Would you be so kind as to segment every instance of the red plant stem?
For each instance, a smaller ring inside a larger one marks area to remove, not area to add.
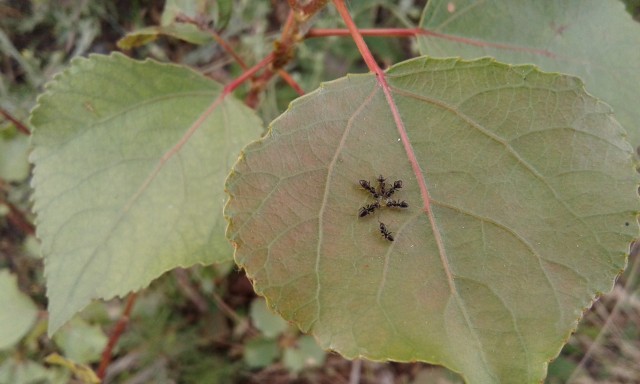
[[[375,73],[383,88],[386,83],[383,72],[373,57],[357,27],[353,21],[345,5],[343,0],[333,0],[334,4],[346,25],[348,30],[365,62],[371,72]],[[380,78],[385,82],[383,83]]]
[[[300,87],[300,86],[289,74],[289,73],[282,69],[278,69],[278,75],[291,87],[301,96],[305,94],[304,90]]]
[[[412,169],[419,187],[423,204],[422,208],[429,221],[442,265],[447,278],[448,285],[451,293],[458,303],[468,326],[470,327],[470,322],[469,317],[465,309],[462,305],[448,258],[442,235],[438,227],[434,213],[430,208],[430,203],[431,199],[422,170],[418,162],[407,133],[406,128],[400,114],[383,71],[374,60],[362,36],[352,20],[343,0],[333,0],[336,7],[342,18],[346,24],[359,50],[370,70],[375,73],[379,84],[382,89],[392,114],[399,134]]]
[[[343,0],[333,0],[337,9],[344,21],[362,56],[370,71],[376,75],[378,82],[382,88],[393,116],[397,129],[420,188],[423,204],[423,209],[431,218],[430,209],[430,197],[423,174],[407,134],[405,126],[395,102],[389,85],[386,79],[384,72],[374,59],[363,38],[353,21],[345,5]]]
[[[285,22],[281,36],[283,37],[281,41],[284,45],[285,43],[290,44],[293,40],[293,36],[297,31],[298,27],[298,23],[296,21],[293,10],[288,13],[287,19]]]
[[[0,114],[4,116],[7,120],[11,121],[16,127],[18,131],[24,134],[29,135],[32,133],[30,131],[27,127],[27,126],[14,117],[8,112],[0,107]]]
[[[213,30],[209,28],[207,30],[215,41],[230,55],[231,55],[238,64],[245,71],[248,67],[241,57],[236,53],[233,49],[218,33]]]
[[[213,39],[231,56],[243,70],[247,70],[248,66],[244,61],[234,50],[214,29],[210,28],[207,24],[200,20],[195,19],[183,14],[179,14],[176,18],[177,21],[193,24],[201,30],[210,34]],[[286,48],[290,48],[294,33],[293,29],[295,25],[294,21],[294,13],[290,11],[282,34],[287,41]],[[282,77],[285,82],[295,90],[299,94],[303,96],[304,92],[300,87],[287,72],[282,69],[278,69],[277,73]],[[300,8],[295,0],[290,0],[290,4],[294,10]],[[256,92],[261,89],[260,84],[257,85],[255,91],[251,92]],[[253,98],[257,99],[257,94]],[[274,74],[270,74],[269,78]]]
[[[250,90],[245,98],[245,104],[250,108],[254,109],[258,106],[259,100],[259,96],[260,92],[264,89],[269,80],[274,76],[274,71],[270,68],[266,68],[260,76],[253,79],[252,86]],[[274,51],[274,60],[278,56]]]
[[[115,327],[110,337],[107,345],[103,351],[100,364],[97,373],[98,378],[104,379],[106,374],[106,370],[110,363],[112,356],[112,351],[130,320],[130,314],[137,297],[137,293],[131,293],[129,297],[122,315]]]
[[[380,29],[359,29],[360,35],[367,36],[390,37],[414,37],[419,35],[439,38],[468,45],[493,48],[505,50],[523,52],[553,58],[561,58],[560,56],[550,51],[542,49],[536,49],[515,45],[488,42],[483,40],[478,40],[462,37],[441,33],[422,28],[401,28],[397,29],[393,28],[384,28]],[[309,38],[333,36],[347,36],[351,35],[350,30],[340,29],[311,29],[304,37]]]
[[[423,210],[429,220],[432,231],[438,250],[439,255],[445,272],[451,293],[455,298],[459,299],[452,272],[448,259],[442,236],[438,228],[434,214],[430,208],[430,203],[431,199],[422,170],[418,162],[407,133],[405,126],[391,92],[391,89],[386,79],[384,71],[377,64],[357,28],[352,20],[343,0],[333,0],[336,7],[342,18],[346,24],[365,62],[371,71],[376,75],[378,82],[382,89],[394,119],[400,137],[420,190],[423,203]],[[463,312],[468,324],[468,317],[463,309]]]
[[[245,72],[240,76],[224,87],[223,92],[222,90],[221,98],[225,97],[232,92],[237,88],[245,81],[254,75],[258,71],[266,66],[273,61],[274,57],[273,52],[264,58],[257,64]]]
[[[288,13],[286,22],[283,27],[280,40],[274,41],[274,48],[272,52],[272,57],[271,66],[255,81],[251,90],[245,98],[245,103],[249,106],[253,108],[258,104],[259,95],[273,75],[284,67],[291,59],[293,55],[294,45],[296,43],[298,30],[298,21],[295,16],[295,10],[291,9]],[[294,81],[288,76],[282,78],[286,81],[289,80]]]

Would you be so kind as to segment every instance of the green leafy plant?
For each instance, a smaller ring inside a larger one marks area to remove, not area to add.
[[[108,299],[137,291],[173,268],[235,260],[273,311],[315,337],[321,347],[351,358],[425,362],[446,366],[471,383],[540,383],[584,312],[602,292],[607,292],[626,265],[630,242],[637,236],[638,182],[632,146],[627,142],[624,126],[634,146],[640,145],[637,71],[640,31],[620,2],[596,0],[555,3],[522,1],[428,1],[418,26],[404,29],[359,29],[343,0],[289,1],[290,13],[271,51],[251,68],[220,34],[224,27],[233,28],[232,1],[217,1],[215,7],[184,1],[168,1],[160,26],[134,31],[120,41],[122,49],[132,49],[165,35],[202,45],[215,41],[237,64],[238,76],[224,85],[186,67],[149,60],[137,61],[118,53],[77,58],[48,84],[32,114],[33,211],[45,261],[50,335],[95,299]],[[270,123],[267,133],[254,110],[272,78],[279,76],[300,95],[303,89],[287,71],[307,38],[349,35],[370,73],[353,74],[319,85],[317,89],[293,101],[288,110]],[[381,68],[363,36],[416,37],[421,56]],[[307,357],[319,362],[325,357],[304,338],[282,358],[296,372]],[[246,357],[250,365],[265,366],[278,357],[272,340],[255,340]],[[348,29],[313,28],[326,17],[322,10],[337,13]],[[112,350],[124,326],[121,322],[104,351],[98,374],[102,379]],[[240,85],[251,82],[242,103]],[[125,319],[136,297],[130,296]],[[614,28],[601,33],[601,24]]]

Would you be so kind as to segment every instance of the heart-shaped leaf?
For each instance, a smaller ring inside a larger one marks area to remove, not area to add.
[[[640,60],[640,26],[625,10],[623,2],[616,0],[571,0],[557,1],[501,0],[430,0],[424,12],[420,25],[435,33],[419,37],[419,46],[422,53],[432,56],[458,56],[469,59],[485,56],[494,57],[501,61],[518,64],[534,63],[544,70],[575,74],[583,79],[589,92],[610,104],[613,108],[617,118],[629,134],[631,143],[635,146],[640,146],[640,110],[637,106],[637,101],[640,97],[640,72],[637,67]]]
[[[226,233],[236,246],[235,257],[272,308],[316,336],[321,345],[347,356],[402,361],[418,360],[447,366],[472,383],[516,382],[537,384],[545,375],[548,361],[557,355],[583,312],[600,292],[610,291],[615,277],[625,266],[629,243],[638,232],[636,220],[638,179],[632,163],[632,151],[608,106],[587,95],[579,78],[542,73],[532,66],[508,66],[486,59],[471,62],[418,58],[397,65],[386,71],[394,103],[390,105],[374,75],[353,75],[327,84],[297,101],[273,124],[267,137],[247,147],[226,184],[231,197],[225,211],[230,223]],[[398,180],[403,181],[391,198],[408,203],[407,208],[389,206],[372,195],[381,193],[376,175],[387,177],[385,192]],[[370,213],[359,218],[362,207],[378,204]],[[394,240],[382,236],[381,221]],[[360,185],[361,179],[369,182],[371,193]],[[394,120],[392,109],[396,107],[401,124]],[[409,142],[405,147],[400,138],[405,132]]]
[[[109,298],[142,288],[169,269],[228,260],[231,256],[231,248],[224,237],[225,222],[222,216],[224,180],[242,145],[261,133],[261,123],[251,110],[232,98],[220,98],[222,86],[186,68],[149,61],[137,62],[118,54],[74,60],[71,66],[51,82],[32,115],[34,150],[30,158],[34,165],[34,210],[37,215],[37,232],[42,241],[50,316],[49,330],[51,334],[93,298]]]

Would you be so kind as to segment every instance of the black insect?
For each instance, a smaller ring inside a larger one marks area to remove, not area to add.
[[[385,198],[388,198],[392,196],[397,189],[401,189],[403,184],[402,180],[396,180],[393,185],[384,195]]]
[[[374,202],[376,203],[369,204],[364,206],[360,208],[359,213],[359,217],[364,217],[372,213],[378,208],[380,208],[380,205],[378,201]]]
[[[385,224],[381,222],[380,223],[379,228],[380,226],[380,231],[382,235],[386,240],[390,241],[394,241],[394,238],[391,232],[389,232]]]
[[[397,208],[408,208],[408,203],[403,200],[394,200],[390,198],[397,190],[402,188],[403,184],[402,180],[397,180],[388,186],[390,187],[387,189],[386,179],[381,174],[375,179],[378,183],[377,188],[371,185],[370,181],[364,180],[359,180],[360,186],[371,194],[375,201],[360,208],[359,213],[359,217],[362,218],[374,213],[377,209],[383,209],[384,207]],[[379,223],[380,232],[386,241],[395,241],[393,234],[388,229],[384,223],[380,222]]]
[[[379,175],[377,179],[377,180],[379,183],[379,192],[380,196],[386,196],[386,192],[385,187],[386,189],[385,181],[386,179],[381,175]]]
[[[371,186],[371,184],[366,180],[359,180],[360,185],[365,189],[370,192],[375,199],[379,199],[379,195],[375,188]]]
[[[405,201],[393,200],[387,199],[385,203],[386,206],[389,207],[406,208],[408,207],[408,203]]]

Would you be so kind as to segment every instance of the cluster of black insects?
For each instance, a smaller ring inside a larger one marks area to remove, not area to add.
[[[390,199],[391,197],[397,190],[402,188],[402,180],[396,180],[388,190],[385,181],[387,180],[381,175],[377,178],[378,184],[378,189],[374,188],[368,180],[359,180],[359,184],[372,195],[376,202],[361,207],[359,211],[359,216],[361,218],[373,213],[377,209],[382,207],[401,208],[408,208],[408,203],[404,201]],[[384,223],[380,222],[379,228],[382,235],[387,241],[394,241],[394,238],[391,232],[389,231]]]

